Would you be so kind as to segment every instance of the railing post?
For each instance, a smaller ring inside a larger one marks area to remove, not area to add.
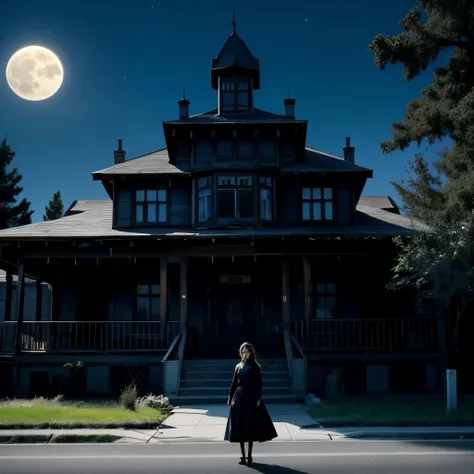
[[[304,323],[305,329],[304,333],[305,337],[303,341],[303,345],[310,345],[311,335],[311,271],[311,264],[305,259],[303,262],[304,286],[304,311],[305,321]]]
[[[15,354],[19,354],[22,349],[21,345],[22,343],[22,325],[23,321],[24,299],[24,281],[25,277],[24,268],[24,263],[21,258],[18,263],[18,277],[16,295],[16,303],[17,323],[16,327],[15,348]]]
[[[167,343],[167,310],[168,297],[167,280],[167,262],[165,258],[160,258],[160,305],[161,327],[161,348]]]

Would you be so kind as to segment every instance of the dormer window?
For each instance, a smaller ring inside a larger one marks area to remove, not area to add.
[[[251,79],[247,78],[221,78],[221,111],[228,112],[246,112],[250,110],[252,105],[251,94]]]
[[[315,188],[302,188],[302,221],[330,221],[334,219],[333,211],[334,209],[333,196],[333,192],[332,188],[322,188],[319,187]]]

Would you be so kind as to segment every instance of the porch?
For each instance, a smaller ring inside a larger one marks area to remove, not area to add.
[[[165,332],[160,322],[143,321],[25,321],[21,323],[19,339],[19,351],[26,353],[84,353],[155,352],[166,351],[181,329],[180,322],[167,321]],[[436,352],[436,328],[434,319],[420,316],[409,318],[333,319],[313,319],[308,324],[304,321],[291,321],[291,333],[304,351],[344,353],[349,352],[370,352],[374,353],[391,352],[423,353]],[[14,353],[17,322],[0,323],[0,353]]]

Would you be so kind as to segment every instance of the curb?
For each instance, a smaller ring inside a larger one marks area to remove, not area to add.
[[[20,430],[51,429],[57,430],[64,429],[140,429],[155,430],[159,429],[164,422],[128,423],[111,423],[107,424],[87,423],[72,423],[68,424],[62,423],[48,423],[26,424],[0,424],[0,436],[2,436],[2,430]]]

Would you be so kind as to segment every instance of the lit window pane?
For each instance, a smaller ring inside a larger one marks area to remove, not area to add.
[[[222,84],[222,90],[227,91],[233,91],[234,89],[234,82],[232,81],[223,81]]]
[[[336,287],[335,283],[327,283],[327,293],[332,294],[334,294],[336,291]]]
[[[147,297],[138,297],[137,300],[137,307],[136,316],[139,321],[148,321],[149,319],[149,298]]]
[[[151,286],[151,294],[155,295],[159,295],[160,293],[160,284],[154,284],[152,285]]]
[[[254,216],[254,211],[253,190],[249,189],[249,190],[240,189],[236,192],[238,192],[238,218],[250,218]]]
[[[252,184],[252,177],[250,176],[245,176],[243,177],[238,177],[237,180],[237,185],[240,186],[251,186]]]
[[[312,191],[313,196],[312,194],[313,199],[321,199],[322,195],[321,194],[321,188],[313,188]]]
[[[317,294],[325,294],[326,292],[326,285],[323,283],[318,283],[316,286],[316,290]]]
[[[147,284],[141,284],[137,285],[137,294],[142,295],[148,295],[149,293],[149,285]]]
[[[325,205],[325,219],[328,220],[332,220],[333,218],[333,206],[332,202],[326,202]]]
[[[218,217],[223,218],[235,218],[235,190],[217,190],[216,194],[217,202],[217,211]]]
[[[167,221],[167,213],[166,204],[159,204],[159,211],[158,222],[162,223]]]
[[[240,91],[248,91],[248,81],[241,80],[238,84],[238,87]]]
[[[157,220],[157,207],[155,203],[153,203],[147,205],[147,221],[150,222],[156,222]]]
[[[254,153],[254,146],[252,141],[250,140],[243,140],[238,142],[238,153],[239,157],[245,157],[250,158],[248,157],[253,157]]]
[[[322,217],[321,212],[321,204],[318,202],[314,202],[312,203],[313,207],[313,219],[316,220],[321,220]]]
[[[272,220],[272,196],[271,189],[265,188],[260,188],[260,218],[263,220]]]
[[[272,186],[272,178],[268,177],[266,179],[266,185],[270,187]]]
[[[199,221],[205,221],[209,219],[211,214],[211,192],[210,188],[200,189],[198,196],[198,211]]]
[[[302,195],[303,199],[311,199],[311,189],[309,188],[303,188],[302,193]]]
[[[151,298],[150,299],[150,320],[155,321],[159,321],[160,319],[160,297],[153,297]]]
[[[332,198],[332,189],[330,188],[324,188],[324,199],[331,200]]]
[[[231,176],[219,176],[218,179],[218,186],[224,186],[235,185],[235,177]]]
[[[310,203],[304,202],[302,206],[302,216],[303,220],[310,220]]]
[[[143,205],[141,204],[137,204],[136,209],[136,222],[139,223],[143,222],[144,218]]]
[[[155,190],[148,190],[147,193],[147,201],[156,201],[157,199],[157,191]]]
[[[221,140],[217,142],[217,146],[216,148],[218,157],[232,157],[233,155],[233,144],[232,140]]]
[[[137,190],[136,193],[136,200],[137,202],[141,202],[145,201],[145,191],[143,190]]]
[[[159,190],[158,193],[158,201],[162,202],[166,202],[167,195],[167,191],[165,190]]]
[[[266,178],[264,177],[259,177],[259,183],[261,184],[265,184],[265,182]]]

